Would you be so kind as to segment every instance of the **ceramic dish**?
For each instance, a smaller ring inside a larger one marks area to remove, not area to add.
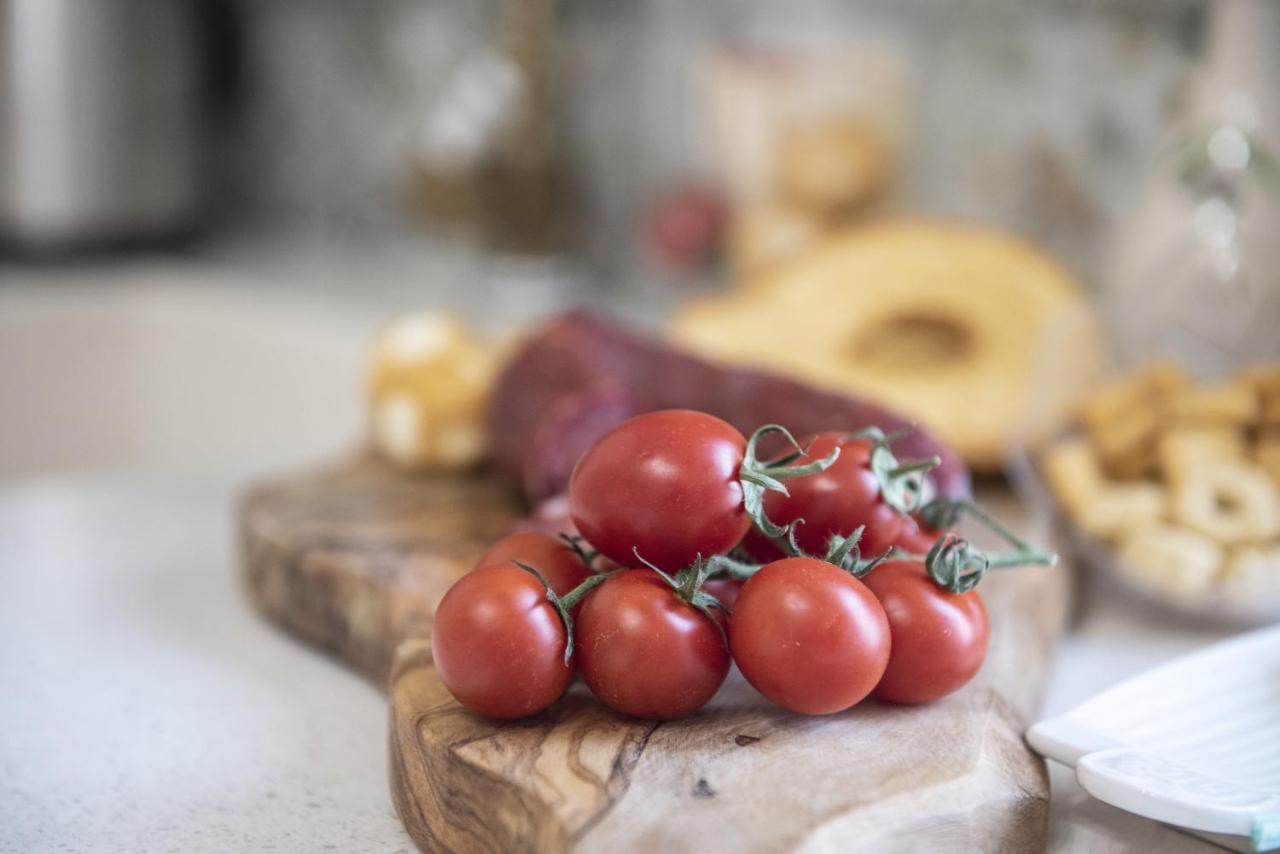
[[[1052,516],[1058,547],[1077,565],[1093,570],[1106,585],[1145,605],[1195,623],[1236,628],[1251,628],[1280,623],[1280,599],[1246,599],[1230,596],[1220,588],[1190,596],[1154,583],[1147,577],[1128,569],[1118,558],[1112,546],[1083,532],[1058,506],[1041,476],[1036,455],[1017,452],[1007,460],[1007,470],[1016,489],[1024,501],[1043,509]]]
[[[1064,715],[1034,725],[1027,734],[1028,743],[1040,754],[1075,768],[1081,786],[1094,797],[1119,808],[1196,833],[1240,852],[1280,849],[1280,626],[1227,640],[1161,666],[1115,686]]]

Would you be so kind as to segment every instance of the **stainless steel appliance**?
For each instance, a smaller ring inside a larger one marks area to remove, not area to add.
[[[202,40],[200,0],[0,0],[0,241],[27,250],[44,251],[165,236],[188,231],[201,217],[205,153]]]

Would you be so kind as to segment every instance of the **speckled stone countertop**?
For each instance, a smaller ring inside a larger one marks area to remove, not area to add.
[[[230,486],[171,484],[110,478],[42,479],[0,490],[0,685],[0,850],[12,852],[237,852],[278,851],[407,852],[414,849],[392,809],[386,786],[386,701],[377,688],[271,629],[248,608],[236,586],[231,549]]]

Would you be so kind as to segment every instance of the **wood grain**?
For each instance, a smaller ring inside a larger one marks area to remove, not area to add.
[[[516,495],[505,481],[495,476],[406,477],[373,457],[361,456],[321,471],[261,484],[245,492],[238,509],[242,579],[252,602],[272,621],[306,641],[331,652],[381,685],[385,683],[397,644],[408,636],[428,636],[435,606],[456,577],[469,569],[477,558],[517,520],[520,509]]]
[[[429,651],[430,613],[448,585],[511,521],[517,509],[501,484],[488,478],[411,480],[363,460],[332,471],[255,489],[241,505],[245,581],[252,598],[270,618],[376,678],[390,667],[392,795],[411,837],[426,851],[958,851],[1023,852],[1043,849],[1049,789],[1043,765],[1021,741],[1041,692],[1067,601],[1065,572],[1039,570],[994,575],[982,587],[994,625],[991,654],[974,684],[930,707],[901,708],[869,701],[841,715],[819,718],[791,715],[767,704],[734,672],[708,709],[689,719],[658,724],[619,717],[593,701],[580,683],[547,714],[519,723],[491,723],[462,711],[436,678]]]

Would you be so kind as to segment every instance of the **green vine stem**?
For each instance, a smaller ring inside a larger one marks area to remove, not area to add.
[[[769,519],[764,509],[764,495],[769,491],[790,495],[783,481],[824,471],[838,460],[840,450],[837,446],[827,457],[807,464],[792,465],[807,452],[784,426],[769,423],[757,429],[749,438],[739,472],[739,479],[742,487],[745,511],[757,529],[765,536],[775,541],[789,539],[788,529],[795,525],[780,526]],[[793,452],[775,461],[761,461],[756,454],[760,439],[772,434],[780,435],[793,447]]]
[[[893,552],[892,547],[882,554],[871,558],[863,558],[857,544],[866,526],[860,526],[847,536],[833,535],[828,539],[828,550],[823,559],[848,572],[856,578],[861,579],[888,558]]]
[[[920,509],[919,515],[926,527],[936,530],[954,527],[964,515],[973,517],[1015,549],[1012,553],[991,554],[987,556],[988,568],[1003,568],[1028,565],[1054,566],[1058,555],[1035,546],[1016,534],[986,511],[971,501],[937,497]]]
[[[782,527],[780,536],[766,536],[779,550],[784,555],[790,557],[810,557],[799,545],[796,538],[796,533],[799,527],[806,521],[801,517]]]
[[[1057,555],[1033,549],[1020,550],[1004,553],[988,554],[954,533],[946,533],[938,538],[924,559],[925,570],[939,586],[953,593],[962,593],[975,588],[988,570],[1033,565],[1052,566],[1056,564]]]
[[[942,459],[938,456],[903,461],[899,461],[891,450],[891,443],[909,434],[915,428],[907,426],[888,434],[877,427],[871,427],[848,434],[845,440],[867,439],[872,442],[868,465],[879,481],[881,497],[884,502],[903,514],[913,512],[923,492],[923,475],[940,464]]]
[[[745,580],[749,578],[762,568],[765,564],[740,559],[731,555],[718,555],[705,560],[710,569],[709,578],[728,578],[734,580]]]
[[[579,535],[572,535],[562,532],[557,536],[572,549],[588,570],[593,573],[597,572],[593,564],[600,554],[598,550],[589,549],[584,546],[586,542],[585,538]]]
[[[861,526],[847,536],[833,535],[829,538],[827,552],[820,559],[833,564],[860,579],[890,556],[893,550],[887,550],[884,554],[871,558],[863,558],[857,544],[865,528]],[[746,561],[731,555],[713,556],[705,562],[708,572],[707,577],[725,577],[736,580],[747,580],[767,564]],[[815,557],[799,549],[792,540],[792,546],[795,550],[793,557]]]
[[[803,465],[792,465],[809,451],[800,445],[789,431],[780,425],[770,424],[759,428],[749,439],[739,475],[744,495],[744,507],[755,528],[784,554],[793,557],[809,556],[797,545],[795,537],[797,527],[805,522],[799,517],[783,527],[772,521],[764,510],[764,498],[767,490],[789,495],[784,480],[818,473],[827,469],[838,460],[841,448],[838,444],[826,458]],[[902,514],[913,512],[923,492],[923,475],[941,463],[939,456],[901,461],[892,453],[891,444],[911,432],[915,428],[907,426],[888,434],[874,426],[844,435],[842,442],[864,439],[873,442],[867,463],[877,479],[882,500]],[[759,440],[772,432],[783,436],[794,450],[776,461],[763,462],[758,459],[756,449]]]
[[[975,588],[989,567],[989,560],[983,552],[973,547],[969,542],[949,533],[938,538],[924,559],[925,570],[937,585],[952,593],[962,593]]]
[[[625,570],[618,570],[590,575],[571,591],[563,596],[557,595],[545,577],[534,566],[518,561],[512,561],[519,567],[535,576],[543,585],[546,597],[556,610],[566,630],[566,642],[564,654],[564,663],[568,665],[572,657],[574,646],[574,627],[571,609],[596,587]]]
[[[728,615],[729,610],[719,599],[702,589],[705,582],[718,571],[714,560],[705,560],[699,555],[693,564],[680,570],[673,576],[643,558],[633,546],[633,553],[639,562],[662,578],[679,598],[693,607],[714,624],[719,632],[727,650],[730,643],[722,620],[715,614],[716,610]]]

